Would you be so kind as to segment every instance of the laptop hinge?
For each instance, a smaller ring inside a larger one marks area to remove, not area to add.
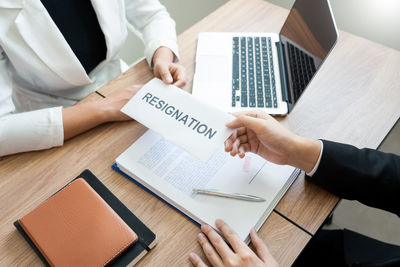
[[[284,52],[282,46],[282,42],[280,41],[275,43],[277,48],[280,74],[281,85],[282,99],[283,101],[288,102],[288,90],[286,76],[286,68],[285,57]]]

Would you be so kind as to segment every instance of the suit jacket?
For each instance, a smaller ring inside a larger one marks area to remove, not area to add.
[[[0,156],[23,151],[43,149],[63,145],[63,131],[61,106],[71,106],[113,78],[117,76],[124,70],[118,57],[118,53],[125,41],[127,34],[127,21],[129,21],[142,36],[144,42],[146,59],[150,65],[153,54],[158,47],[165,46],[169,48],[178,56],[178,50],[176,40],[175,23],[170,17],[164,6],[157,0],[90,0],[95,12],[101,29],[104,35],[107,49],[106,58],[91,72],[87,73],[47,11],[40,0],[0,0]]]
[[[386,210],[400,216],[400,156],[365,148],[360,150],[354,146],[323,140],[323,150],[321,160],[317,170],[312,177],[307,177],[308,180],[333,193],[342,198],[353,200],[357,200],[369,206],[381,209]],[[346,261],[350,266],[400,266],[400,247],[380,242],[350,231],[343,232],[343,248]]]

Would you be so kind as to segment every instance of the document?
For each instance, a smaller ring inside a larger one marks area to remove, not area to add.
[[[222,144],[218,147],[217,151],[207,162],[203,162],[152,131],[150,129],[116,159],[118,169],[195,221],[200,224],[206,223],[212,226],[217,218],[223,219],[232,226],[242,239],[247,242],[250,240],[248,235],[251,226],[258,230],[298,174],[293,167],[276,165],[267,161],[255,154],[248,154],[242,159],[238,157],[231,157],[229,153],[225,152]],[[266,202],[254,202],[197,194],[191,190],[195,188],[215,189],[227,192],[249,194],[264,198]]]
[[[213,156],[206,163],[197,159],[183,150],[157,135],[154,132],[148,131],[145,135],[151,138],[159,138],[148,150],[137,149],[137,153],[143,153],[137,161],[137,162],[148,170],[153,172],[157,177],[161,178],[188,196],[194,197],[192,196],[196,194],[191,190],[194,188],[203,188],[214,178],[216,174],[225,164],[230,157],[221,146]]]
[[[166,85],[160,80],[155,78],[142,87],[143,88],[120,110],[134,119],[162,136],[173,143],[204,162],[210,159],[217,150],[231,134],[233,131],[225,127],[225,124],[233,120],[234,116],[221,110],[216,107],[194,97],[190,94],[173,85]]]

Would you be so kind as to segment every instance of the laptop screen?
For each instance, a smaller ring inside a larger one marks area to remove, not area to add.
[[[280,32],[286,68],[286,80],[289,93],[289,103],[294,104],[311,80],[334,45],[338,37],[333,15],[332,15],[328,0],[297,0],[291,10]]]

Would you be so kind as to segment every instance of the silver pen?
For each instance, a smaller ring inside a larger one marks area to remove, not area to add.
[[[230,198],[235,199],[250,201],[257,202],[262,202],[266,201],[265,199],[257,196],[247,194],[237,193],[231,193],[223,192],[219,190],[213,189],[192,189],[192,191],[197,192],[195,193],[210,195],[214,196]]]

